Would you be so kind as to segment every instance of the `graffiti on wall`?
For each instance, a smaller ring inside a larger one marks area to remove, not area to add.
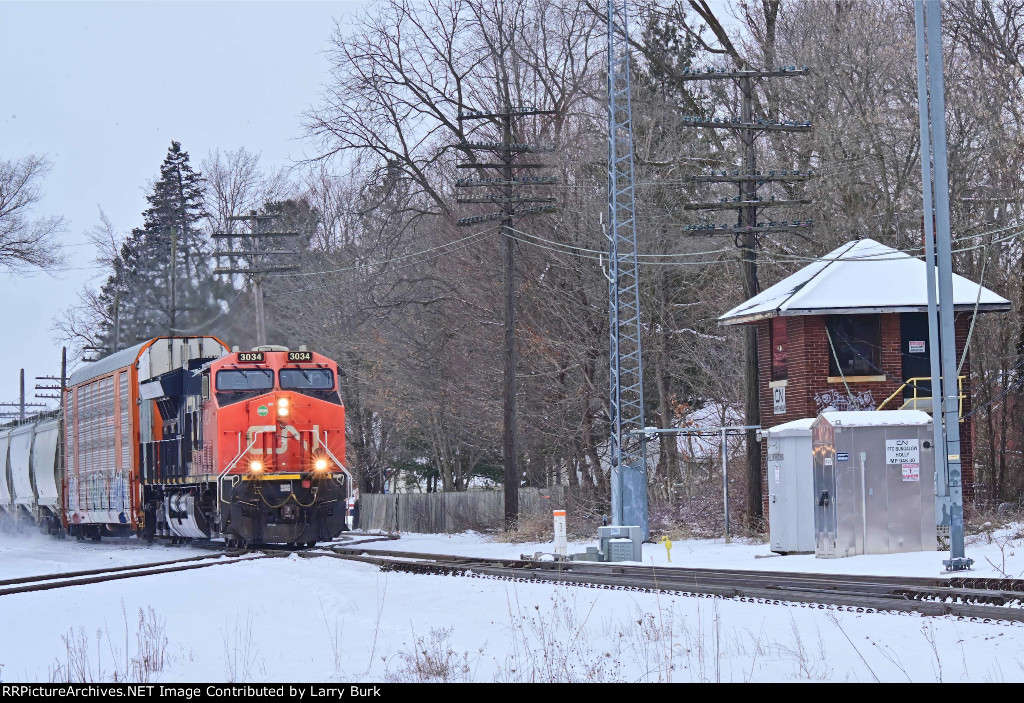
[[[853,391],[848,395],[836,390],[830,390],[816,393],[814,399],[819,413],[825,410],[830,409],[841,411],[852,411],[875,410],[877,406],[871,390]]]

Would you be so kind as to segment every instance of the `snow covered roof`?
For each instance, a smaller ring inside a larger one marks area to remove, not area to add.
[[[151,343],[151,339],[121,350],[78,369],[70,375],[67,386],[72,387],[93,379],[109,374],[116,370],[133,364],[138,358],[144,347]]]
[[[823,418],[833,425],[846,426],[861,426],[927,425],[931,423],[932,419],[930,415],[920,410],[898,410],[884,411],[823,411],[818,418]]]
[[[804,418],[787,422],[779,425],[764,429],[762,432],[765,436],[785,436],[809,434],[816,419],[817,418]]]
[[[788,316],[885,312],[927,312],[926,266],[924,261],[870,239],[860,239],[846,243],[721,316],[718,322],[723,325],[741,324],[778,316]],[[973,310],[977,300],[979,312],[1009,311],[1011,306],[1010,302],[992,291],[954,273],[953,278],[954,309],[959,310]]]

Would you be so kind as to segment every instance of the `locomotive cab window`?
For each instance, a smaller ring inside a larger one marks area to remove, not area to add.
[[[309,369],[297,368],[282,368],[279,372],[280,385],[282,389],[303,390],[334,390],[334,375],[332,370],[320,368]]]
[[[223,392],[238,391],[268,390],[273,388],[274,384],[273,371],[268,369],[229,369],[216,372],[216,389]]]

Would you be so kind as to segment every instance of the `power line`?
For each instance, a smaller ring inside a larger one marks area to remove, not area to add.
[[[459,244],[481,238],[485,234],[502,226],[498,224],[465,237],[420,251],[383,260],[375,264],[380,265],[390,263],[452,247]],[[305,272],[279,274],[278,278],[317,276],[365,268],[369,264],[358,264],[334,269]]]

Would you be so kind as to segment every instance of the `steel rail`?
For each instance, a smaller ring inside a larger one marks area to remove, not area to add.
[[[1024,581],[1012,579],[956,579],[730,570],[701,569],[575,562],[556,562],[516,559],[495,559],[381,550],[366,550],[337,546],[324,553],[303,553],[304,557],[327,556],[373,564],[384,570],[443,575],[461,575],[523,581],[564,583],[572,585],[630,591],[673,592],[706,597],[710,596],[769,603],[792,603],[822,607],[846,607],[868,612],[893,611],[933,616],[950,615],[959,617],[1024,622]]]
[[[226,554],[199,557],[160,563],[102,570],[91,570],[94,575],[82,576],[53,575],[38,577],[29,577],[37,580],[30,582],[26,582],[6,588],[0,588],[0,596],[57,589],[160,574],[185,571],[220,565],[233,564],[280,556],[275,554],[264,554],[252,556],[237,556],[224,560],[220,559],[212,560],[219,556],[231,556]],[[199,559],[208,560],[196,563]]]
[[[80,577],[120,571],[140,570],[165,566],[178,563],[183,563],[218,558],[222,554],[210,554],[159,562],[136,564],[58,573],[54,574],[36,575],[0,580],[0,586],[7,586],[42,581]]]

